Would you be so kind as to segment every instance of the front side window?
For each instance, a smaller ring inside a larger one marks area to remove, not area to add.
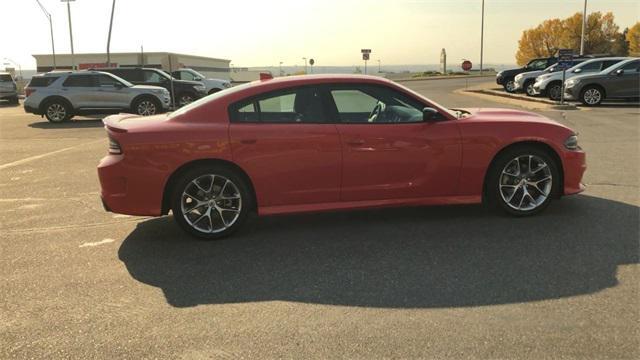
[[[635,73],[640,71],[640,61],[632,61],[622,66],[621,69],[624,70],[625,73]]]
[[[161,74],[155,71],[149,70],[145,70],[144,73],[144,80],[145,82],[154,83],[161,83],[164,78]]]
[[[543,59],[537,59],[539,60],[534,60],[530,62],[527,66],[528,69],[535,70],[542,70],[546,68],[547,66],[547,61]]]
[[[323,106],[321,93],[314,87],[302,87],[295,89],[281,90],[273,93],[264,95],[248,100],[242,101],[231,106],[230,114],[232,121],[243,122],[284,123],[320,123],[325,121],[325,116]]]
[[[187,71],[179,71],[179,79],[184,80],[193,81],[195,78],[195,76],[191,73]]]
[[[71,75],[64,81],[63,86],[68,87],[91,87],[95,86],[93,79],[93,75]]]
[[[342,88],[335,88],[330,91],[331,96],[335,104],[338,114],[340,122],[345,123],[414,123],[423,121],[423,112],[424,104],[408,96],[390,88],[379,86],[371,86],[363,85],[361,86]]]

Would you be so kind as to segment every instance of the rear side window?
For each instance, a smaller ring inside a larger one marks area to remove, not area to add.
[[[63,86],[68,87],[92,87],[94,86],[93,75],[71,75],[63,82]]]
[[[230,110],[231,121],[238,122],[286,123],[320,123],[325,122],[324,108],[321,94],[318,88],[312,87],[297,88],[277,91],[248,100],[231,105]]]
[[[622,60],[608,60],[603,62],[602,70],[606,69],[607,68],[620,62]]]
[[[13,82],[11,75],[7,74],[0,74],[0,82]]]
[[[45,76],[47,77],[33,77],[30,82],[28,86],[29,87],[46,87],[56,81],[59,77],[49,76]]]
[[[602,62],[598,61],[594,62],[593,62],[586,64],[583,66],[581,68],[583,72],[593,72],[600,71],[601,69]]]

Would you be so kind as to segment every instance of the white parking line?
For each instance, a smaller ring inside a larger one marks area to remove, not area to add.
[[[85,247],[89,247],[98,246],[103,244],[110,243],[115,241],[114,239],[106,238],[106,239],[96,242],[92,242],[84,243],[79,246],[80,248]]]
[[[101,139],[65,148],[47,153],[26,158],[9,163],[0,165],[0,170],[16,166],[36,160],[53,155],[70,150],[83,146],[99,142],[104,142],[107,140]]]

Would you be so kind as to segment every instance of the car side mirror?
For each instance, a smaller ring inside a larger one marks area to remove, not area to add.
[[[429,107],[425,107],[423,110],[423,121],[427,122],[428,121],[433,121],[437,119],[439,115],[439,112],[435,109]]]
[[[618,77],[619,76],[624,74],[624,70],[623,69],[619,69],[615,71],[615,73]]]
[[[573,72],[574,73],[578,73],[582,72],[582,69],[580,68],[576,68],[578,69],[574,69]]]
[[[202,78],[198,77],[194,77],[194,81],[202,81]]]
[[[122,89],[124,87],[123,84],[119,83],[114,83],[114,87],[117,89]]]

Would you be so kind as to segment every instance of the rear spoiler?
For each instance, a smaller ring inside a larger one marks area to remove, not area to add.
[[[136,117],[138,116],[131,114],[116,114],[118,115],[113,115],[105,117],[102,121],[105,126],[110,131],[118,133],[125,133],[129,130],[125,127],[119,122],[129,118]]]

